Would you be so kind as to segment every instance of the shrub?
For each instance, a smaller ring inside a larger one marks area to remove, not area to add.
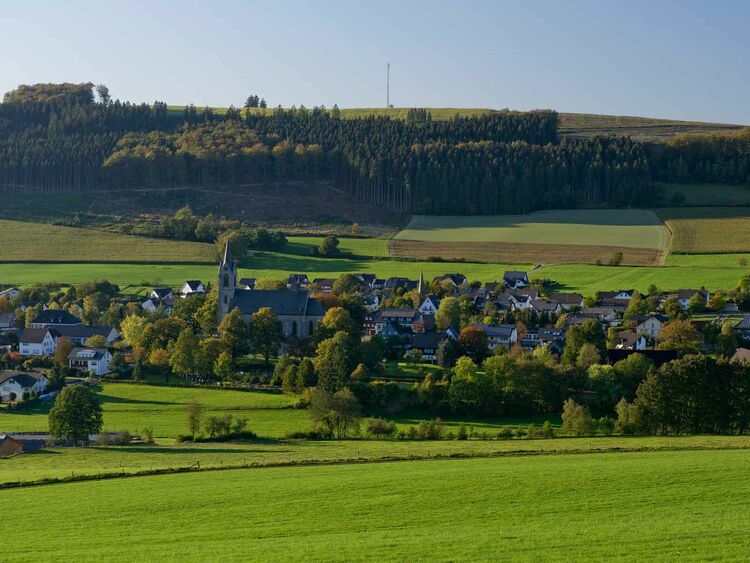
[[[467,440],[468,438],[468,432],[466,426],[463,424],[461,424],[458,429],[456,435],[456,439],[459,440]]]
[[[610,436],[613,432],[615,427],[615,420],[609,417],[601,417],[597,422],[598,431],[602,434],[606,436]]]
[[[154,432],[152,427],[148,427],[143,429],[142,434],[142,438],[145,443],[149,444],[153,444],[154,442],[153,432]]]
[[[550,422],[549,421],[545,421],[542,427],[542,434],[545,439],[550,439],[555,437],[554,430]]]
[[[441,419],[439,418],[432,421],[421,421],[415,430],[415,438],[421,440],[438,440],[442,438],[444,431],[444,426]]]
[[[299,431],[292,431],[285,434],[285,438],[290,439],[320,440],[325,439],[325,437],[320,429],[313,429],[315,430]]]
[[[497,438],[500,440],[507,440],[512,438],[513,436],[513,429],[507,426],[502,426],[497,433]]]
[[[377,439],[381,439],[394,436],[396,429],[396,425],[394,422],[385,420],[381,418],[369,418],[364,421],[365,425],[365,431],[367,435]]]

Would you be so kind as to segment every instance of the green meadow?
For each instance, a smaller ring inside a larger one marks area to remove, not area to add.
[[[540,211],[522,215],[469,216],[437,216],[415,215],[404,230],[400,231],[395,238],[402,240],[418,240],[438,242],[492,242],[538,244],[596,245],[641,248],[664,249],[668,247],[668,232],[661,220],[651,210],[624,209],[588,210],[564,210]]]
[[[152,238],[120,234],[105,231],[62,226],[40,223],[0,220],[0,240],[4,242],[0,247],[0,262],[29,261],[41,262],[48,261],[77,262],[116,262],[120,261],[150,263],[215,263],[217,256],[215,246],[210,244]]]
[[[258,392],[217,389],[155,386],[136,384],[106,383],[97,388],[104,415],[104,431],[128,431],[133,434],[140,434],[146,428],[152,428],[155,438],[172,440],[179,434],[188,434],[185,405],[190,402],[197,402],[204,406],[204,417],[228,414],[247,419],[249,429],[264,437],[279,437],[291,431],[309,429],[310,421],[307,411],[293,408],[298,399],[287,395]],[[4,431],[46,431],[49,403],[44,403],[30,412],[0,410],[0,427]]]
[[[750,548],[750,451],[727,450],[523,456],[506,458],[246,469],[70,483],[0,491],[6,521],[13,523],[13,549],[4,550],[4,561],[35,561],[52,559],[64,553],[67,560],[137,560],[226,561],[269,560],[405,561],[464,560],[673,560],[685,561],[743,559]]]

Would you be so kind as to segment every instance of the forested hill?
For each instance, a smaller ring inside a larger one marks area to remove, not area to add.
[[[664,142],[643,142],[628,136],[596,136],[573,138],[560,135],[560,116],[554,111],[513,112],[502,111],[438,120],[427,110],[412,109],[401,119],[374,115],[343,119],[338,108],[243,111],[231,107],[221,113],[189,106],[177,113],[161,101],[151,105],[113,102],[104,88],[95,97],[92,83],[24,86],[6,94],[0,108],[0,189],[69,190],[200,185],[213,186],[248,183],[329,180],[362,201],[402,211],[447,214],[487,214],[525,212],[548,207],[643,206],[656,203],[651,181],[750,183],[750,129],[717,133],[678,135]]]

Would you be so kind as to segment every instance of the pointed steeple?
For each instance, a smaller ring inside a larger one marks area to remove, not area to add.
[[[232,265],[233,263],[233,258],[231,252],[229,241],[227,241],[225,246],[225,250],[223,259],[222,264],[224,265],[228,265],[226,264]]]
[[[417,289],[420,296],[421,297],[425,296],[424,295],[424,278],[423,271],[421,271]]]

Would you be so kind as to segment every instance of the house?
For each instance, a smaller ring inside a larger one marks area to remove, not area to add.
[[[647,346],[647,342],[646,338],[643,334],[632,331],[622,331],[617,333],[617,336],[620,342],[615,347],[616,349],[637,350],[644,350]]]
[[[469,284],[467,278],[462,274],[457,273],[453,274],[448,273],[441,276],[435,277],[433,280],[433,284],[437,284],[442,286],[446,283],[454,288],[459,289],[464,289],[468,288]]]
[[[0,437],[0,458],[5,458],[20,454],[23,452],[23,444],[17,440],[12,437],[2,434]]]
[[[598,307],[586,307],[582,309],[581,314],[594,318],[603,323],[610,323],[617,318],[617,313],[614,308],[610,307],[596,306]]]
[[[498,346],[509,346],[515,344],[517,341],[517,330],[515,325],[505,324],[494,326],[479,323],[472,326],[475,328],[483,330],[486,333],[488,342],[488,349],[493,350]]]
[[[597,294],[600,301],[628,301],[633,298],[634,290],[632,289],[626,289],[628,290],[606,291],[600,292]]]
[[[109,368],[112,357],[111,353],[105,348],[80,348],[76,347],[68,354],[68,362],[69,368],[84,372],[89,372],[99,376],[111,373]]]
[[[662,328],[669,320],[665,315],[659,314],[652,314],[654,315],[642,316],[636,316],[632,318],[636,323],[635,331],[646,336],[651,339],[655,339],[660,333]]]
[[[737,332],[739,337],[744,340],[750,340],[750,315],[744,314],[742,320],[736,323],[732,328]]]
[[[683,311],[687,311],[689,307],[690,301],[696,294],[700,294],[704,301],[704,304],[708,302],[710,296],[708,291],[704,290],[681,289],[677,291],[675,296],[680,306]]]
[[[257,282],[257,278],[241,278],[239,281],[239,285],[241,289],[246,289],[250,290],[254,289]]]
[[[315,278],[313,281],[313,285],[320,291],[328,292],[332,291],[333,286],[337,278]]]
[[[581,309],[584,305],[584,299],[582,295],[577,293],[572,293],[554,292],[549,295],[549,300],[558,302],[563,309],[570,311],[573,309]]]
[[[376,274],[358,273],[352,275],[359,280],[365,288],[370,289],[376,289],[377,279]]]
[[[439,307],[440,302],[438,298],[429,294],[422,302],[418,309],[421,314],[426,315],[435,315]]]
[[[419,313],[412,323],[412,328],[413,332],[418,333],[425,333],[432,332],[435,328],[436,324],[434,315],[426,315]]]
[[[417,281],[410,280],[404,277],[391,277],[386,279],[384,283],[383,289],[388,290],[395,292],[396,290],[401,289],[408,292],[417,289],[418,285]]]
[[[11,312],[6,313],[0,313],[0,331],[14,328],[16,324],[16,318],[15,313]]]
[[[433,333],[418,333],[413,335],[408,348],[418,350],[421,354],[422,359],[427,361],[434,362],[437,356],[437,350],[441,342],[447,338],[446,333],[431,332]]]
[[[550,300],[532,300],[530,304],[531,309],[538,313],[559,314],[562,310],[560,303]]]
[[[32,320],[30,324],[30,328],[40,329],[41,328],[53,328],[69,326],[82,326],[83,323],[81,319],[64,310],[47,309],[43,311]]]
[[[746,362],[750,362],[750,349],[744,348],[737,348],[737,349],[730,359],[730,363]]]
[[[62,326],[50,330],[56,341],[63,337],[69,338],[72,344],[80,346],[85,344],[86,341],[93,336],[102,336],[109,347],[120,337],[119,333],[114,327],[94,326]]]
[[[414,327],[414,323],[421,315],[417,309],[381,309],[375,312],[373,322],[375,334],[380,334],[384,325],[391,323],[395,323],[405,330],[413,331]]]
[[[180,294],[182,298],[185,298],[192,295],[201,294],[205,294],[206,290],[203,284],[198,280],[187,280],[180,289]]]
[[[25,395],[38,395],[44,392],[48,384],[48,379],[42,374],[34,372],[27,372],[11,371],[0,375],[0,399],[3,402],[22,401]]]
[[[526,272],[518,271],[506,271],[503,275],[503,281],[508,287],[512,289],[516,289],[529,286],[528,276]]]
[[[171,288],[162,287],[160,288],[155,288],[150,292],[149,297],[156,300],[165,302],[171,304],[174,299],[174,294]]]
[[[12,287],[7,289],[0,291],[0,298],[5,298],[9,301],[16,298],[20,293],[20,289],[16,287]]]
[[[26,328],[21,331],[19,335],[19,353],[23,356],[48,356],[53,354],[57,346],[57,341],[53,333],[54,329],[44,328]]]
[[[291,290],[297,290],[306,289],[309,285],[309,280],[307,274],[290,274],[287,280],[287,288]]]

